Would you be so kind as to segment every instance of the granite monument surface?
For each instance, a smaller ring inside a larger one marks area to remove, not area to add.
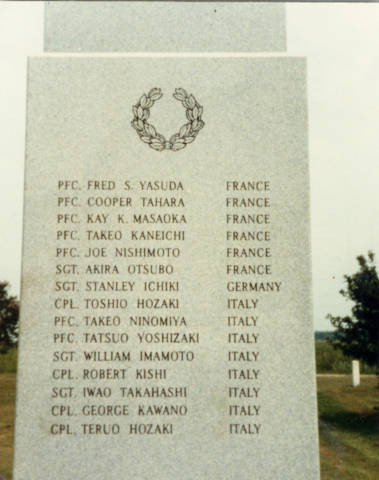
[[[171,480],[215,479],[264,480],[319,480],[313,333],[311,313],[311,283],[307,139],[306,64],[304,58],[241,56],[237,58],[209,57],[33,57],[29,62],[22,297],[14,479]]]
[[[60,52],[219,52],[280,52],[286,49],[285,3],[197,2],[137,2],[121,1],[91,2],[65,1],[63,2],[47,2],[45,14],[45,36],[44,41],[45,51]]]

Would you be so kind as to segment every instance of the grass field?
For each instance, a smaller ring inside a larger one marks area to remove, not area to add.
[[[12,478],[12,460],[13,455],[14,423],[15,400],[16,378],[16,373],[2,373],[0,376],[0,473],[8,480]]]
[[[378,382],[375,376],[367,376],[361,377],[361,385],[355,388],[351,387],[351,376],[332,376],[322,375],[317,378],[320,436],[321,480],[378,480],[379,466],[379,393]]]
[[[321,480],[377,480],[379,468],[378,458],[379,454],[379,408],[378,401],[379,391],[376,376],[361,376],[361,386],[356,388],[351,387],[351,377],[342,375],[322,375],[317,378],[318,387],[320,438]],[[16,373],[1,373],[0,378],[0,472],[7,480],[11,480],[13,448],[13,429]]]

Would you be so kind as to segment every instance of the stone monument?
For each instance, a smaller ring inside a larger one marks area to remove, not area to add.
[[[15,480],[79,479],[108,480],[155,479],[319,480],[313,333],[311,313],[311,276],[309,230],[309,190],[307,140],[306,59],[283,56],[219,55],[52,55],[29,59],[22,303],[16,427]]]

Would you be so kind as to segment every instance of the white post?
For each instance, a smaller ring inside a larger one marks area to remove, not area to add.
[[[359,361],[357,360],[353,360],[352,363],[352,383],[353,387],[359,386],[360,384],[360,370]]]

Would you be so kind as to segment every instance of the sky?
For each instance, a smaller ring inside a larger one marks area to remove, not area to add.
[[[379,4],[311,4],[292,3],[286,5],[287,17],[287,53],[291,55],[307,57],[308,73],[309,149],[311,193],[311,222],[314,322],[315,330],[331,330],[326,314],[343,315],[350,313],[351,305],[338,292],[344,285],[344,275],[357,271],[357,256],[371,250],[378,255],[379,249],[379,87]],[[8,281],[11,285],[10,293],[19,297],[21,268],[26,82],[26,60],[28,55],[38,55],[43,53],[43,2],[0,2],[0,249],[0,281]]]

